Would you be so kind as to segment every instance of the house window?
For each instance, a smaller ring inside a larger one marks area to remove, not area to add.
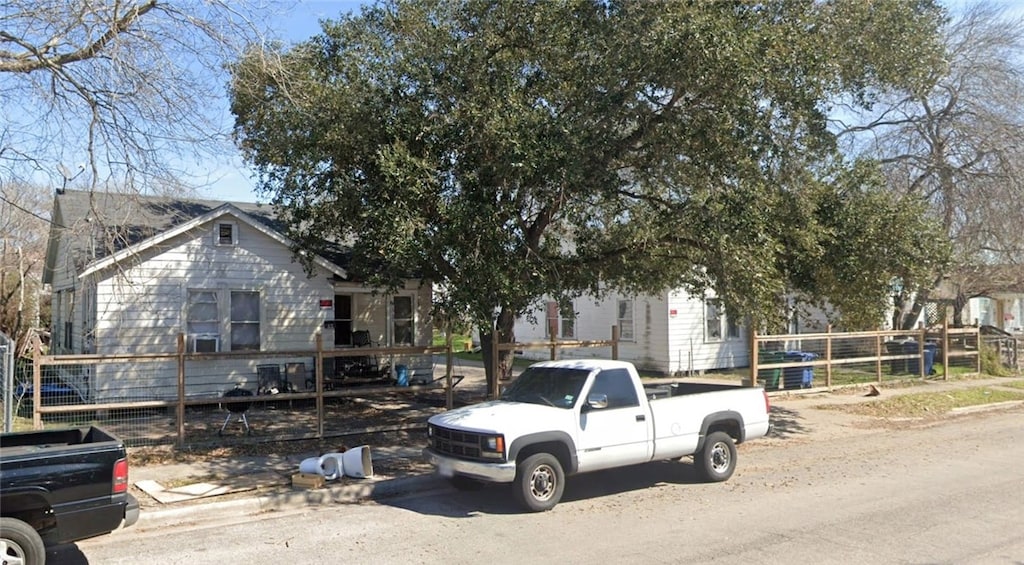
[[[705,299],[706,341],[720,341],[722,338],[722,328],[723,318],[721,308],[716,299]]]
[[[571,307],[568,311],[563,313],[561,317],[561,326],[562,330],[561,335],[562,338],[576,338],[575,327],[575,311]]]
[[[220,321],[217,295],[216,291],[190,290],[188,294],[187,319],[187,330],[190,342],[188,346],[191,352],[217,352],[219,348]]]
[[[558,335],[558,324],[559,320],[558,313],[558,303],[555,301],[547,301],[545,307],[545,338],[551,338]]]
[[[245,291],[231,291],[230,296],[230,335],[231,351],[258,351],[260,347],[260,307],[259,292]]]
[[[414,318],[413,301],[411,296],[395,296],[393,300],[393,327],[394,345],[414,345]]]
[[[216,244],[222,246],[229,246],[237,244],[237,231],[235,223],[224,222],[216,224]]]
[[[353,345],[352,335],[353,323],[353,297],[350,295],[340,295],[335,295],[334,302],[334,344],[336,347]]]
[[[629,341],[634,341],[634,304],[632,300],[619,300],[617,306],[617,324],[619,328],[619,336],[620,340]]]
[[[732,340],[740,338],[740,324],[728,317],[717,299],[705,299],[706,341],[721,341],[723,336],[727,339]]]

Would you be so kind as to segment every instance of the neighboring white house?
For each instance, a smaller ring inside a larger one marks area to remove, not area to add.
[[[410,279],[402,290],[392,294],[379,294],[346,274],[344,250],[327,250],[315,257],[313,273],[308,276],[291,251],[290,244],[269,206],[60,190],[55,199],[44,274],[53,291],[51,353],[140,354],[177,352],[177,335],[185,334],[187,352],[235,352],[314,351],[318,332],[322,334],[323,348],[352,347],[354,332],[367,330],[374,345],[430,345],[430,285]],[[84,395],[94,401],[129,398],[173,398],[177,392],[176,363],[103,363],[77,376]],[[312,371],[314,357],[303,355],[290,359],[245,358],[193,360],[186,364],[187,394],[219,393],[237,384],[254,389],[258,364],[300,362]],[[433,371],[430,358],[404,359],[413,374]]]
[[[749,366],[750,358],[748,329],[740,320],[731,320],[715,299],[694,297],[680,289],[655,295],[630,296],[612,295],[600,301],[585,297],[574,300],[572,311],[559,310],[557,302],[549,301],[534,313],[535,324],[526,317],[517,320],[514,331],[517,342],[549,341],[552,335],[562,340],[608,340],[611,336],[611,326],[618,325],[620,334],[619,359],[633,362],[646,371],[668,374],[686,374],[718,369]],[[603,354],[588,348],[576,349],[560,349],[560,357],[589,357]],[[550,351],[542,349],[527,349],[522,356],[533,359],[546,359]]]

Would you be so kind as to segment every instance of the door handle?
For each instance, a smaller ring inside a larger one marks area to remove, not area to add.
[[[641,414],[636,416],[636,421],[638,422],[642,422],[646,420],[646,419],[645,415]]]

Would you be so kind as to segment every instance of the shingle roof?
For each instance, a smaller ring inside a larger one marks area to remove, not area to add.
[[[68,253],[76,257],[88,257],[90,261],[100,260],[127,247],[143,242],[229,204],[256,222],[283,236],[287,226],[277,218],[272,206],[265,204],[111,193],[67,190],[57,193],[54,205],[54,227],[68,236]],[[348,263],[349,255],[347,250],[335,245],[326,244],[316,253],[326,260],[343,268]],[[51,234],[51,247],[48,251],[48,266],[56,251],[53,234]],[[97,241],[95,236],[103,234],[103,241]]]

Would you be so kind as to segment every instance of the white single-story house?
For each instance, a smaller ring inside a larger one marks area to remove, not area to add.
[[[666,374],[690,374],[711,370],[749,366],[750,358],[748,329],[742,320],[730,319],[720,304],[712,297],[707,298],[695,297],[680,289],[657,294],[636,296],[612,295],[597,301],[591,297],[577,298],[572,305],[572,310],[560,309],[556,301],[548,301],[531,315],[517,320],[514,330],[516,340],[522,342],[548,341],[552,336],[561,340],[609,340],[612,326],[619,326],[619,359],[632,362],[645,371]],[[560,349],[559,356],[563,358],[600,356],[609,354],[588,348]],[[526,349],[521,355],[531,359],[546,359],[551,353],[545,349]]]
[[[378,293],[348,276],[344,250],[327,247],[313,259],[314,271],[309,276],[293,255],[291,244],[269,205],[233,203],[67,190],[56,194],[43,278],[52,287],[52,354],[175,354],[179,335],[186,335],[186,352],[254,352],[253,358],[192,359],[186,363],[187,395],[215,394],[237,385],[255,389],[258,365],[302,363],[311,376],[318,332],[325,349],[353,347],[368,339],[373,346],[431,345],[431,285],[411,278],[399,292]],[[73,381],[90,401],[121,399],[169,399],[177,395],[177,364],[109,362],[63,373],[64,380]],[[431,358],[401,359],[413,375],[432,372]],[[258,352],[307,352],[292,359],[257,357]]]

